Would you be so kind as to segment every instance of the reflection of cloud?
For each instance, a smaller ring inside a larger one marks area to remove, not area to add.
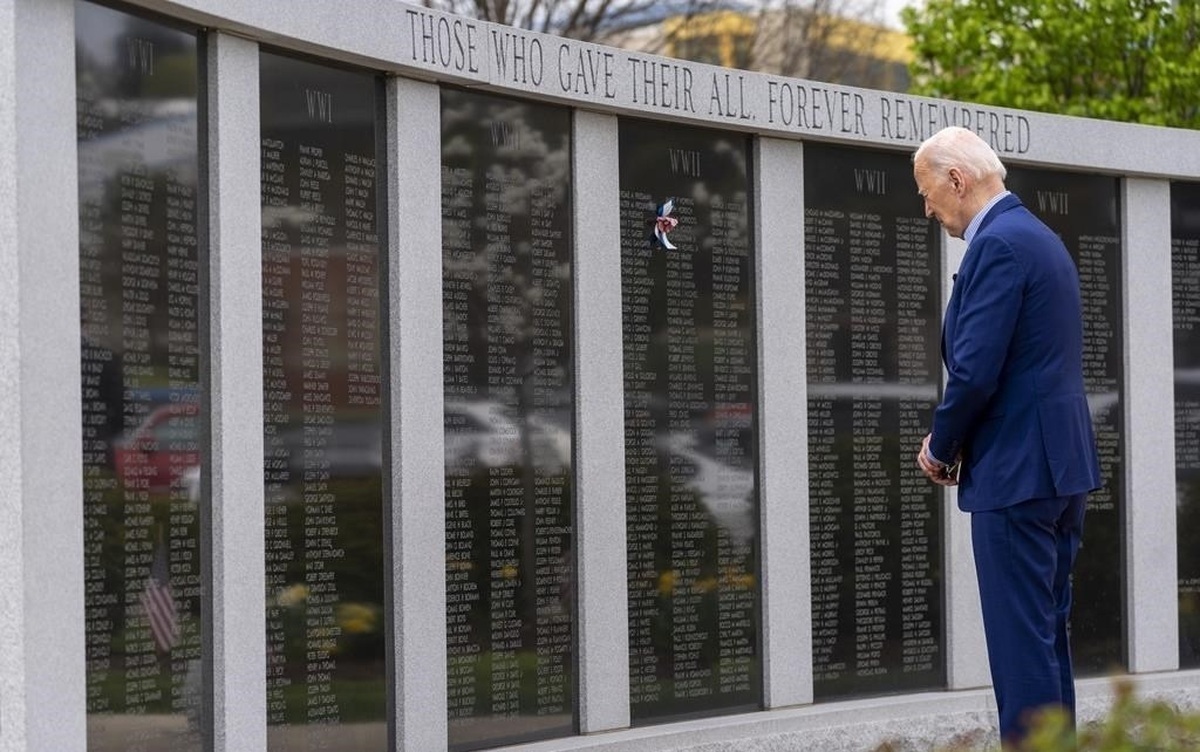
[[[755,535],[755,522],[752,496],[754,489],[754,470],[735,467],[706,456],[695,450],[695,440],[687,434],[672,434],[667,442],[668,448],[672,454],[684,458],[695,467],[694,474],[684,480],[684,484],[696,493],[698,498],[718,526],[726,531],[736,544],[746,545]]]

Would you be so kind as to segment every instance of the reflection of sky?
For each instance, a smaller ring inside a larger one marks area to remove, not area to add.
[[[115,66],[117,60],[117,46],[114,41],[127,32],[126,23],[128,17],[115,11],[88,3],[76,3],[76,24],[78,31],[76,35],[76,44],[82,47],[86,55],[105,67]]]
[[[147,112],[147,121],[133,126],[119,129],[79,144],[80,174],[80,197],[84,202],[100,200],[115,178],[133,165],[144,166],[152,173],[172,167],[188,169],[187,175],[178,175],[177,179],[189,182],[194,179],[195,157],[196,102],[192,99],[174,99],[161,101],[152,112]],[[180,138],[190,141],[193,148],[181,148]],[[144,103],[131,103],[129,107],[141,107]],[[117,107],[116,101],[102,104]]]

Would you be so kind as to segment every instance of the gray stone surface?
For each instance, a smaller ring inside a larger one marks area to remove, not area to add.
[[[813,690],[809,525],[807,411],[805,312],[804,257],[804,186],[803,153],[801,145],[777,139],[763,139],[756,141],[754,178],[757,321],[759,344],[759,447],[760,529],[762,553],[760,574],[763,594],[762,641],[765,706],[781,707],[812,702]]]
[[[1176,477],[1175,470],[1172,311],[1171,206],[1169,181],[1129,178],[1121,186],[1125,325],[1122,332],[1126,371],[1124,429],[1126,434],[1125,497],[1129,500],[1126,523],[1128,592],[1127,601],[1130,670],[1138,673],[1176,669],[1179,665],[1179,605],[1176,550]]]
[[[979,594],[970,533],[970,516],[959,511],[957,504],[957,489],[950,488],[944,493],[945,559],[947,646],[947,686],[952,689],[968,689],[991,686],[991,681],[987,661]],[[949,299],[953,286],[953,276],[960,266],[966,251],[966,244],[961,239],[951,238],[943,229],[940,233],[943,259],[942,294],[943,307]]]
[[[576,476],[578,484],[576,511],[579,687],[579,721],[582,731],[593,732],[628,726],[630,718],[626,563],[627,559],[624,447],[624,385],[621,305],[619,188],[617,164],[618,130],[616,117],[587,112],[575,113],[573,161],[574,198],[577,208],[575,225],[576,395]]]
[[[74,5],[70,0],[2,0],[0,10],[0,196],[0,259],[3,263],[0,311],[0,500],[0,750],[81,750],[84,738],[85,681],[82,507],[82,468],[77,167],[75,146]]]
[[[932,752],[951,744],[962,743],[991,752],[998,743],[994,702],[990,690],[965,691],[867,699],[707,719],[506,748],[500,752],[557,752],[561,750],[586,750],[618,752],[876,752],[886,742],[890,752]],[[1138,698],[1163,700],[1181,709],[1194,711],[1200,704],[1200,672],[1182,672],[1136,677],[1133,681]],[[1110,707],[1113,699],[1113,679],[1097,678],[1078,682],[1080,725],[1101,721]]]
[[[441,358],[429,356],[442,350],[442,286],[440,97],[436,85],[394,78],[387,85],[387,162],[392,168],[387,178],[388,203],[387,226],[387,334],[390,415],[386,442],[390,460],[390,528],[386,539],[392,552],[391,620],[394,652],[395,746],[402,752],[424,752],[445,747],[447,736],[444,432]]]
[[[214,751],[221,752],[263,747],[266,740],[265,546],[262,324],[262,301],[260,139],[258,45],[248,40],[217,32],[208,39],[208,70],[213,79],[208,101],[210,288],[209,402],[211,407],[211,467],[213,678]]]

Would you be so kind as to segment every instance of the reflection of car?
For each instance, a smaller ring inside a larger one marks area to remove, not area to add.
[[[302,482],[305,470],[327,471],[331,477],[361,477],[379,474],[383,465],[382,434],[378,420],[340,419],[326,425],[305,425],[301,422],[265,438],[264,447],[269,471],[283,471],[284,475],[277,475],[276,480],[286,482]]]
[[[190,468],[198,467],[200,459],[198,421],[199,405],[192,401],[165,404],[153,409],[138,427],[117,443],[114,454],[117,473],[127,487],[156,492],[165,492],[179,486]]]
[[[159,492],[182,489],[193,502],[200,497],[199,404],[194,401],[163,404],[151,410],[143,422],[115,447],[115,460],[118,474],[128,487]],[[321,426],[292,425],[284,432],[266,438],[264,447],[269,471],[283,470],[282,482],[302,482],[306,470],[321,470],[336,478],[372,476],[380,473],[382,466],[382,437],[380,425],[376,420],[343,419]],[[281,468],[273,465],[282,457],[284,461]]]
[[[475,464],[484,467],[514,466],[526,464],[525,450],[527,438],[531,464],[537,469],[546,472],[557,472],[569,466],[571,461],[571,435],[569,429],[557,426],[539,415],[526,415],[523,420],[504,405],[488,401],[446,401],[444,408],[445,464],[448,470],[460,470]],[[522,437],[523,426],[528,432],[528,436]]]

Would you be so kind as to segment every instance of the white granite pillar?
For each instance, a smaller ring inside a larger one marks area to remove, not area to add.
[[[574,117],[573,177],[575,222],[576,378],[576,476],[578,484],[576,511],[580,730],[586,733],[622,728],[630,725],[624,417],[620,218],[619,213],[618,118],[578,110]]]
[[[764,704],[768,709],[813,702],[811,563],[809,499],[804,258],[804,168],[802,144],[771,138],[758,138],[754,147],[755,247],[757,254],[757,326],[759,341],[759,463],[761,563]]]
[[[1174,433],[1173,332],[1170,207],[1170,183],[1165,180],[1127,178],[1123,181],[1121,215],[1124,287],[1122,339],[1124,343],[1126,460],[1125,471],[1126,604],[1129,669],[1133,674],[1179,669],[1179,630],[1176,533],[1176,487]]]
[[[395,749],[401,752],[423,752],[445,748],[447,741],[447,683],[445,511],[442,344],[442,266],[440,97],[437,85],[394,77],[387,83],[387,292],[385,336],[390,397],[386,445],[390,487],[388,545],[392,562],[390,597],[393,712],[390,718]]]
[[[74,32],[74,3],[69,0],[0,0],[0,485],[0,750],[7,752],[84,750],[86,742],[83,527],[78,198]]]
[[[209,456],[211,589],[207,604],[211,628],[213,752],[247,752],[266,749],[265,560],[262,298],[259,73],[258,44],[239,37],[213,31],[207,38],[207,119],[208,203],[208,343],[202,359],[207,360],[208,396],[211,426]]]

